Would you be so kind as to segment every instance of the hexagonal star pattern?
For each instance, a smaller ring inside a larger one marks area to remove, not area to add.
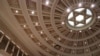
[[[82,27],[86,25],[91,22],[92,18],[92,11],[90,9],[80,8],[78,9],[77,9],[70,13],[68,17],[68,22],[71,26],[76,27]]]

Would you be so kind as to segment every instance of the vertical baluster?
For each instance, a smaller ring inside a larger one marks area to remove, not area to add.
[[[23,56],[24,56],[23,52],[22,55]]]
[[[8,47],[10,43],[10,42],[9,40],[5,48],[5,51],[7,51]]]
[[[12,56],[15,49],[15,47],[14,45],[12,51],[11,56]]]
[[[20,51],[19,48],[16,56],[18,56]]]
[[[0,42],[2,42],[4,35],[4,33],[0,39]]]

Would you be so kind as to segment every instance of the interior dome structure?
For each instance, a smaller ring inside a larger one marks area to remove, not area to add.
[[[3,35],[8,35],[10,40],[15,42],[14,45],[18,45],[19,50],[22,49],[23,51],[26,55],[25,56],[96,56],[100,56],[100,0],[1,0],[0,3],[0,32],[3,32]],[[17,53],[16,55],[19,56],[23,56],[25,55],[18,54],[22,51],[16,51]],[[9,46],[9,41],[4,51],[6,51],[8,46]],[[0,39],[0,43],[3,38],[2,36]],[[11,50],[13,50],[12,53],[14,52],[14,48]],[[13,56],[11,53],[10,55]],[[9,54],[9,52],[7,53]]]

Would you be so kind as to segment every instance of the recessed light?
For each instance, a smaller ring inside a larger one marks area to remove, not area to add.
[[[37,22],[36,21],[35,26],[38,26],[40,24]]]
[[[70,32],[73,32],[73,30],[70,30]]]
[[[24,28],[26,28],[26,25],[23,25]]]
[[[79,32],[81,33],[83,31],[80,30]]]
[[[31,14],[34,15],[35,13],[35,11],[31,11]]]
[[[48,41],[48,38],[45,38],[46,41]]]
[[[88,28],[91,29],[91,27]]]
[[[82,3],[80,3],[79,2],[78,7],[82,7]]]
[[[71,10],[70,8],[66,8],[68,9],[65,11],[69,13]]]
[[[66,24],[64,23],[66,22],[61,22],[62,25]]]
[[[86,40],[84,43],[85,44],[87,44]]]
[[[40,31],[40,34],[43,34],[43,31]]]
[[[89,7],[94,8],[95,6],[95,4],[91,4],[91,6]]]
[[[61,39],[59,36],[58,40],[60,41]]]
[[[19,13],[18,9],[17,11],[16,9],[15,13]]]
[[[33,38],[33,34],[31,34],[30,37]]]
[[[41,45],[41,43],[39,42],[36,44]]]
[[[46,6],[48,6],[50,2],[48,1],[50,0],[46,0],[45,3]]]
[[[100,19],[100,16],[96,17],[99,19]]]

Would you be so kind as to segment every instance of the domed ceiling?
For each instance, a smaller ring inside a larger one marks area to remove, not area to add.
[[[9,28],[14,32],[18,35],[22,36],[24,37],[19,37],[20,40],[26,41],[25,45],[26,44],[31,45],[29,46],[33,49],[31,50],[30,48],[30,51],[33,51],[34,49],[34,53],[35,51],[41,56],[99,56],[100,54],[100,0],[2,0],[2,5],[4,5],[0,7],[4,8],[4,10],[2,9],[4,12],[0,11],[5,15],[3,16],[9,16],[5,19],[1,19],[3,20],[10,25]],[[11,26],[13,27],[11,28],[10,26]],[[24,39],[26,40],[23,40]],[[28,42],[29,41],[31,42]]]

